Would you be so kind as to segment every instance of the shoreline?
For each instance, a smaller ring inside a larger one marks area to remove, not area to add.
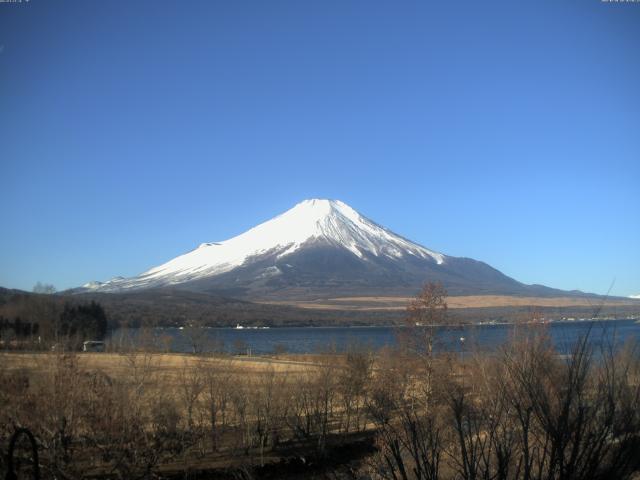
[[[264,327],[247,327],[239,328],[231,326],[145,326],[119,327],[119,329],[140,329],[147,328],[163,330],[184,330],[187,328],[194,328],[210,330],[239,331],[255,331],[274,330],[297,329],[358,329],[381,328],[410,328],[414,327],[404,324],[372,324],[369,325],[279,325]],[[415,325],[415,327],[438,328],[448,327],[459,328],[484,326],[531,325],[570,324],[592,322],[640,321],[640,315],[622,318],[598,318],[594,317],[590,318],[536,320],[522,321],[483,321],[474,323],[470,322],[427,325]]]

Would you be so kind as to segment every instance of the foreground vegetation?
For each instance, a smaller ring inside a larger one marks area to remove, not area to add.
[[[4,354],[0,361],[0,447],[4,453],[15,427],[27,427],[37,439],[43,478],[149,478],[196,470],[208,471],[212,475],[260,476],[260,466],[287,457],[305,457],[305,462],[330,465],[335,446],[374,438],[365,459],[320,472],[330,478],[429,479],[568,479],[629,478],[640,465],[640,357],[633,345],[618,353],[606,350],[595,355],[581,342],[569,356],[560,358],[550,348],[544,330],[535,328],[494,356],[434,357],[426,349],[414,350],[410,341],[402,349],[380,351],[376,356],[357,348],[342,356],[318,356],[310,362],[235,359],[230,357],[202,357],[133,352],[117,354],[82,354],[70,353]],[[422,328],[411,339],[429,342],[427,329]],[[4,477],[7,459],[2,457],[0,471]]]
[[[79,354],[73,350],[35,353],[5,353],[0,358],[0,449],[5,453],[15,431],[23,427],[33,434],[39,455],[38,468],[43,478],[73,479],[78,478],[307,478],[516,480],[631,479],[640,467],[640,350],[636,343],[617,350],[604,338],[595,352],[586,337],[562,356],[553,350],[544,325],[532,323],[518,329],[509,343],[493,354],[435,355],[435,326],[447,322],[447,306],[442,288],[429,284],[407,309],[407,325],[395,348],[373,352],[356,345],[343,354],[271,358],[244,358],[219,355],[178,355],[129,350],[105,354]],[[26,449],[23,436],[16,453],[20,469],[34,469],[33,454]],[[0,457],[0,473],[3,477],[9,469],[9,457]]]

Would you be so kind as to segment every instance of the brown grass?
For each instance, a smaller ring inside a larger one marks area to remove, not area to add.
[[[629,306],[640,306],[640,302],[636,300],[615,298],[603,300],[599,299],[579,297],[530,297],[495,295],[474,295],[470,296],[451,296],[447,298],[448,307],[454,309],[494,307],[520,307],[524,306],[539,307],[560,307]],[[410,297],[391,297],[377,296],[375,297],[350,297],[332,298],[309,301],[271,301],[262,303],[294,306],[307,309],[350,310],[362,311],[371,310],[404,310],[411,299]]]
[[[137,356],[150,355],[150,364],[155,372],[173,375],[186,367],[193,366],[202,362],[219,365],[224,368],[249,374],[258,374],[265,373],[273,369],[276,373],[291,374],[306,372],[317,367],[317,363],[311,355],[300,358],[290,354],[280,359],[261,357],[212,357],[196,356],[185,354],[172,354],[160,353],[148,354],[138,353]],[[79,367],[86,370],[99,370],[111,376],[117,377],[128,371],[133,354],[99,353],[78,353]],[[0,362],[6,370],[40,370],[53,362],[56,353],[0,353]]]

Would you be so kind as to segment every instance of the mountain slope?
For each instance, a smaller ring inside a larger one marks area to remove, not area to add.
[[[191,291],[214,292],[255,299],[286,298],[308,298],[347,295],[413,294],[425,281],[433,280],[442,282],[451,294],[567,295],[561,291],[539,286],[527,286],[503,274],[485,263],[471,259],[447,256],[410,241],[375,223],[340,201],[312,199],[304,201],[278,216],[226,241],[214,243],[204,243],[194,250],[132,278],[117,278],[105,283],[91,282],[80,291],[115,292],[172,286]]]

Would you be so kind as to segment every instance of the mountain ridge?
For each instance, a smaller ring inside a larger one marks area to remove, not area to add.
[[[266,300],[285,298],[394,294],[400,295],[413,294],[426,281],[440,281],[451,295],[490,294],[557,296],[564,295],[586,295],[581,292],[568,292],[539,285],[525,285],[483,262],[469,258],[449,256],[432,250],[395,233],[371,220],[340,200],[310,199],[299,203],[285,212],[225,241],[202,243],[194,249],[132,278],[117,277],[105,283],[91,281],[75,291],[117,293],[150,288],[177,287],[187,290],[230,295],[240,298]]]

